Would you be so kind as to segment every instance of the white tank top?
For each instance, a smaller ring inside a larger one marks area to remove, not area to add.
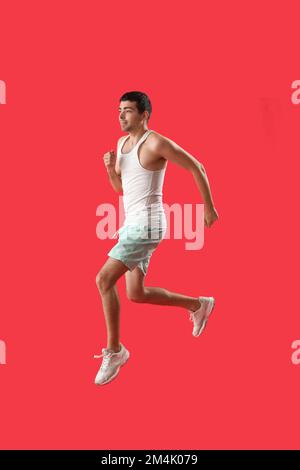
[[[153,130],[148,130],[143,135],[129,153],[120,153],[125,142],[129,137],[122,139],[118,146],[117,153],[121,175],[123,191],[123,201],[125,217],[124,225],[133,224],[154,225],[158,224],[166,229],[167,223],[162,201],[164,177],[167,165],[163,168],[159,170],[150,170],[143,167],[140,163],[138,156],[138,151],[140,146],[146,139]]]

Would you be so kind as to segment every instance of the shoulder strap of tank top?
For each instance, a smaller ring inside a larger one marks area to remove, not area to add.
[[[140,146],[143,141],[144,143],[144,141],[152,131],[152,130],[149,129],[149,130],[145,132],[145,133],[138,142],[136,146],[136,150],[137,150],[139,146]]]
[[[124,136],[124,139],[122,135],[122,138],[119,143],[118,141],[117,150],[117,156],[116,156],[118,160],[120,159],[121,155],[121,150],[124,143],[128,136]]]
[[[128,136],[122,136],[121,140],[119,142],[118,140],[117,146],[117,150],[118,152],[121,151],[121,148],[123,144]]]

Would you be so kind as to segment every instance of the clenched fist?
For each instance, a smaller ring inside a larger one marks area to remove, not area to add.
[[[108,171],[115,168],[116,158],[115,154],[113,150],[110,151],[104,154],[103,158],[105,166],[107,170]]]
[[[211,227],[214,222],[219,219],[219,217],[215,207],[211,206],[208,206],[208,208],[205,204],[204,211],[204,216],[205,226],[210,227]]]

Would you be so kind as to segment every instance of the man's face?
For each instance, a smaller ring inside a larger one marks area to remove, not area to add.
[[[128,101],[121,101],[119,107],[119,119],[121,128],[124,132],[128,132],[132,130],[137,129],[142,126],[142,122],[145,118],[146,112],[140,114],[136,106],[136,102]]]

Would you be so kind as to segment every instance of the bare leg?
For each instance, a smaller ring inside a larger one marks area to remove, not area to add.
[[[107,348],[110,348],[118,352],[120,349],[120,304],[118,292],[116,284],[102,294],[102,303],[106,325],[107,333]]]
[[[96,276],[96,284],[99,290],[101,296],[107,331],[107,348],[112,349],[117,353],[120,349],[120,302],[116,282],[128,269],[121,261],[109,258]]]
[[[145,298],[144,302],[154,304],[174,306],[182,307],[193,311],[197,310],[201,304],[198,297],[192,297],[188,296],[178,293],[166,290],[166,289],[158,287],[144,287],[144,294]]]
[[[126,283],[127,295],[130,300],[138,302],[181,307],[194,311],[200,307],[201,303],[198,297],[193,297],[170,291],[166,289],[158,287],[144,287],[144,273],[137,267],[131,272],[126,272]]]

